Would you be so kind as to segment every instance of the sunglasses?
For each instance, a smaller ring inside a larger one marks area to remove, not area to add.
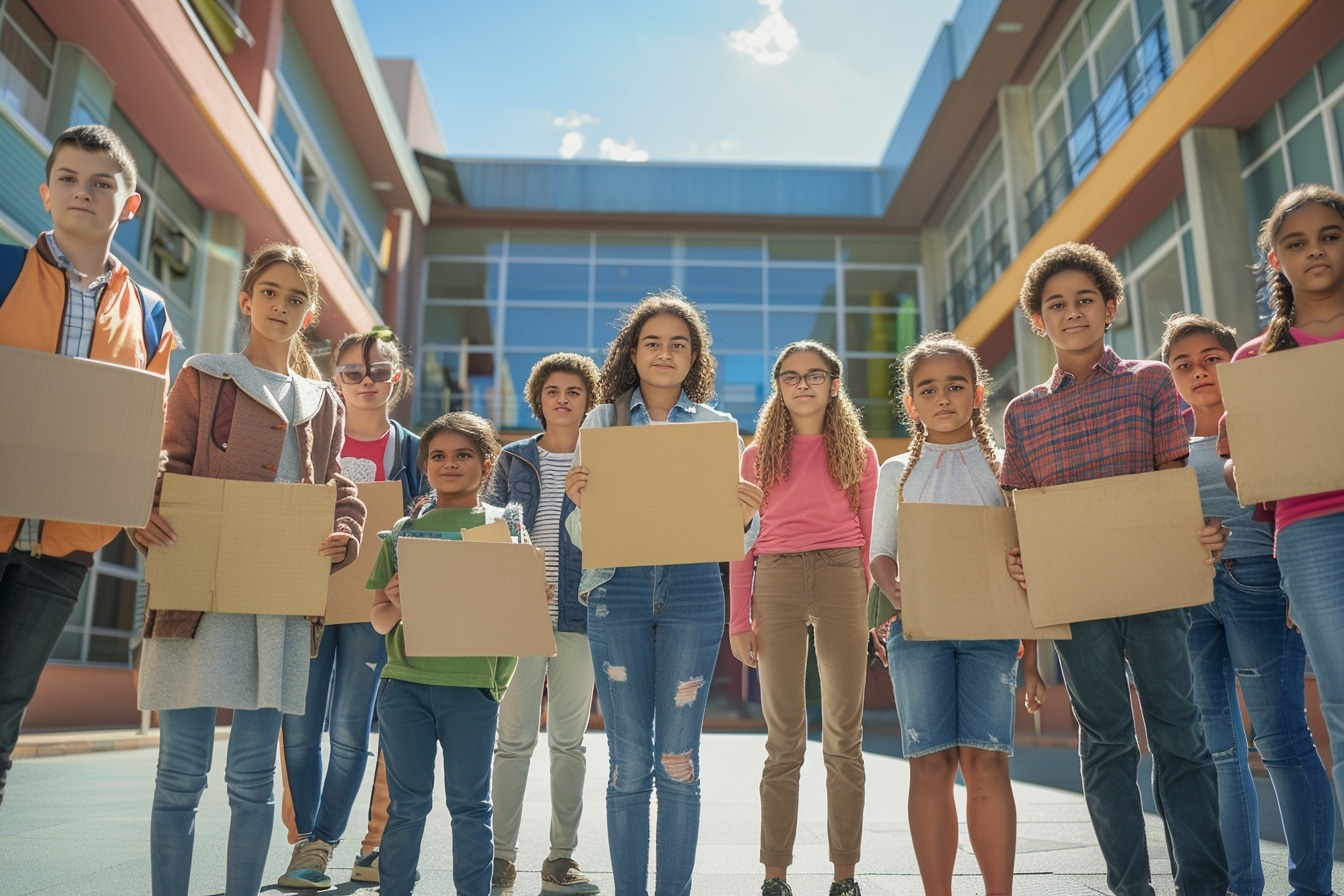
[[[389,362],[378,362],[366,367],[362,364],[349,364],[336,367],[335,371],[344,383],[351,384],[360,384],[366,376],[375,383],[382,383],[390,381],[396,372],[395,366]]]

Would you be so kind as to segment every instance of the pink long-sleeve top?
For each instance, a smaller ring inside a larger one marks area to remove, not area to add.
[[[869,544],[879,467],[875,448],[866,442],[867,463],[860,483],[860,508],[857,516],[850,508],[847,493],[833,481],[827,468],[823,435],[793,435],[789,476],[785,481],[776,483],[760,510],[760,536],[744,558],[730,564],[730,633],[737,634],[751,629],[751,604],[755,559],[760,554],[798,553],[845,547],[859,547],[867,576]],[[758,448],[753,444],[745,449],[741,461],[741,476],[753,483],[757,482],[755,467]],[[856,600],[866,599],[866,595],[857,595]]]

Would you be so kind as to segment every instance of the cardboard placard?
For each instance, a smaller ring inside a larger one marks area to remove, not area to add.
[[[1034,627],[1026,593],[1007,573],[1006,552],[1018,546],[1017,529],[1012,508],[902,502],[897,516],[902,628],[906,640],[1068,639],[1071,635],[1068,624]]]
[[[524,544],[403,537],[396,542],[406,655],[411,656],[555,656],[556,646],[546,599],[545,565],[541,550]]]
[[[1335,410],[1344,386],[1344,340],[1257,356],[1218,367],[1218,378],[1227,414],[1227,434],[1235,466],[1238,500],[1244,505],[1344,489],[1344,417]]]
[[[744,557],[742,511],[736,494],[739,480],[738,431],[731,420],[703,423],[654,426],[626,426],[586,429],[581,432],[582,464],[589,469],[589,480],[582,496],[583,563],[586,569],[733,561]]]
[[[1106,478],[1065,485],[1015,491],[1016,519],[1033,623],[1037,626],[1119,617],[1202,604],[1213,600],[1213,568],[1205,563],[1209,556],[1196,535],[1204,525],[1195,470],[1185,468]]]
[[[358,484],[358,497],[365,504],[367,511],[360,551],[352,563],[328,577],[328,593],[325,614],[326,624],[366,623],[370,621],[374,592],[365,587],[380,551],[382,543],[377,533],[387,531],[404,515],[404,499],[402,482],[394,480]]]
[[[502,519],[485,525],[461,530],[462,541],[492,543],[512,543],[512,538],[507,523]]]
[[[0,347],[0,380],[12,386],[0,392],[0,469],[6,470],[4,487],[0,491],[0,516],[143,528],[150,516],[158,470],[164,423],[165,377],[152,373],[109,363],[11,347]]]
[[[229,613],[320,616],[325,612],[331,560],[318,554],[321,541],[333,532],[336,486],[243,481],[165,474],[158,510],[179,537],[173,546],[150,548],[145,566],[149,607]]]

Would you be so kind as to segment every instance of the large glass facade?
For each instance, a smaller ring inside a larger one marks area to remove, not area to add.
[[[602,360],[622,312],[648,293],[676,286],[705,311],[713,337],[713,351],[719,363],[717,405],[736,416],[744,431],[753,431],[757,412],[769,390],[769,369],[778,350],[791,341],[808,338],[824,341],[842,353],[849,391],[863,409],[871,436],[901,435],[889,409],[890,362],[921,333],[919,314],[921,283],[918,240],[835,237],[614,234],[608,233],[438,230],[427,237],[414,419],[420,424],[449,409],[469,409],[490,417],[504,430],[538,427],[521,393],[533,362],[554,351],[576,351]]]

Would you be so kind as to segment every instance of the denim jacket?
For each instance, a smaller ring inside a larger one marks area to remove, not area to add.
[[[691,401],[683,391],[668,414],[668,423],[689,423],[726,421],[737,422],[730,414]],[[587,596],[592,590],[609,581],[615,574],[615,568],[592,569],[584,567],[579,587],[579,599],[586,603]],[[615,425],[616,416],[614,404],[603,404],[594,408],[583,421],[581,428],[597,428]],[[649,425],[651,421],[640,391],[637,386],[630,396],[630,426]],[[564,523],[574,543],[581,546],[581,508],[576,508]],[[760,518],[757,512],[744,534],[744,550],[749,551],[760,532]],[[744,447],[739,436],[739,456]],[[581,459],[576,455],[576,466]]]
[[[408,513],[416,500],[429,490],[428,480],[418,467],[419,436],[409,431],[396,420],[391,420],[391,437],[394,441],[392,468],[386,471],[386,480],[399,480],[403,487],[403,503]],[[505,502],[494,502],[502,506]]]
[[[511,443],[502,449],[482,496],[483,503],[500,506],[514,501],[522,506],[524,525],[530,530],[534,524],[539,505],[541,484],[538,436]],[[587,634],[587,615],[585,607],[579,602],[578,591],[581,572],[581,552],[566,528],[566,519],[578,509],[566,495],[562,500],[559,536],[559,554],[557,592],[558,600],[557,631]]]

